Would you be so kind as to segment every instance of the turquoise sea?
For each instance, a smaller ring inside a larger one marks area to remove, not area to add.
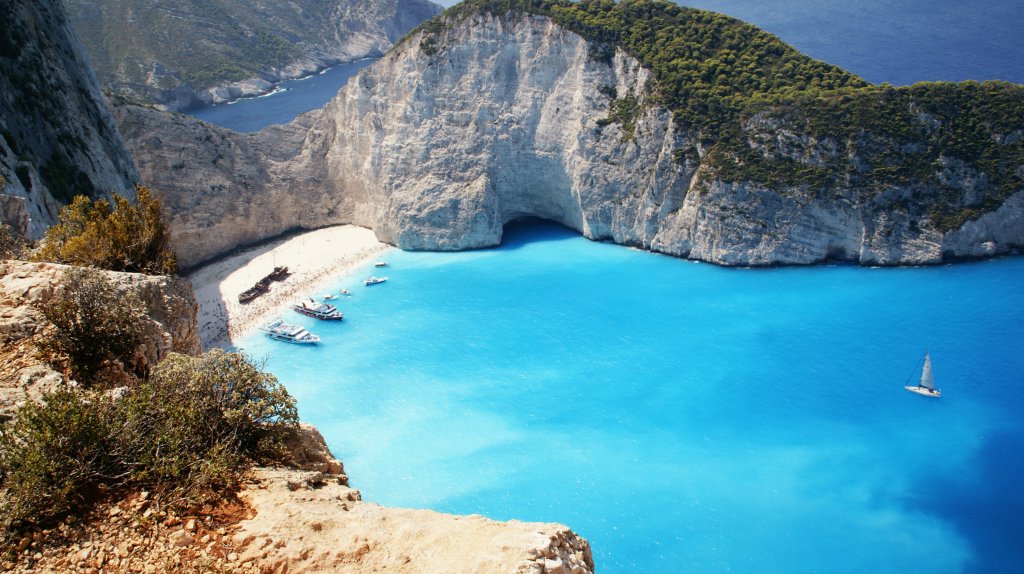
[[[1024,395],[1021,390],[1024,356],[1023,257],[923,268],[878,269],[839,265],[804,268],[728,269],[589,241],[561,227],[535,222],[509,227],[502,248],[458,253],[388,253],[390,282],[365,288],[360,279],[380,271],[367,267],[331,286],[354,294],[339,301],[347,316],[341,324],[322,323],[283,309],[283,315],[323,336],[322,345],[308,349],[252,335],[240,345],[267,365],[297,398],[302,418],[318,426],[368,501],[517,520],[565,522],[591,541],[600,573],[742,572],[1005,573],[1024,571]],[[908,393],[901,387],[918,376],[924,349],[929,349],[943,397],[935,400]]]
[[[369,267],[333,285],[354,292],[339,302],[347,317],[341,324],[324,324],[282,309],[283,317],[307,325],[325,340],[313,349],[272,342],[254,333],[240,345],[267,365],[298,399],[302,418],[318,426],[366,499],[386,504],[568,524],[591,541],[600,573],[1024,573],[1024,307],[1024,257],[924,268],[873,269],[839,265],[806,268],[728,269],[592,242],[557,226],[535,223],[513,226],[500,249],[445,254],[390,252],[390,282],[366,289],[360,279],[378,271]],[[721,11],[762,26],[805,52],[876,81],[903,84],[926,80],[1001,79],[1024,83],[1024,5],[1018,0],[692,0],[688,5]],[[323,105],[348,78],[346,67],[268,97],[197,112],[204,119],[242,131],[254,130]],[[931,352],[942,399],[926,399],[901,389],[918,375],[924,349]]]

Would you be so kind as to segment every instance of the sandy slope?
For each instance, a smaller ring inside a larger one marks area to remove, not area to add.
[[[189,272],[187,278],[192,282],[199,308],[198,316],[200,337],[204,348],[231,345],[242,334],[272,317],[282,306],[294,300],[318,294],[325,283],[377,257],[390,246],[378,241],[371,230],[347,225],[326,228],[281,238],[220,259]],[[269,292],[247,304],[239,304],[237,296],[273,270],[276,265],[288,266],[291,274],[285,281],[274,282]]]

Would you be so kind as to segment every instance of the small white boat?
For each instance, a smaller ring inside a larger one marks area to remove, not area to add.
[[[302,314],[322,320],[343,320],[343,313],[334,306],[326,303],[321,303],[309,298],[309,300],[301,301],[292,305],[293,310]]]
[[[322,299],[327,300],[332,300],[337,299],[337,296],[333,294],[324,294],[323,296],[322,294]]]
[[[376,261],[374,264],[375,267],[380,268],[389,266],[389,262],[384,260],[380,260],[382,261]]]
[[[280,318],[260,328],[269,337],[276,340],[299,344],[314,344],[319,342],[320,338],[299,325],[291,324],[285,322]]]
[[[340,292],[340,294],[348,296],[352,294],[350,290],[344,289],[343,288]]]
[[[941,390],[935,388],[931,362],[929,354],[925,352],[924,363],[919,384],[912,386],[908,385],[903,388],[909,391],[924,396],[936,398],[941,396]]]
[[[364,285],[369,286],[377,284],[382,283],[388,280],[388,277],[378,277],[372,276],[364,281]]]

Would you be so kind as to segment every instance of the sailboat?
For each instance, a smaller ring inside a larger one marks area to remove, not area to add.
[[[905,389],[923,396],[932,397],[941,397],[941,390],[935,388],[930,356],[926,351],[924,359],[924,363],[919,384],[915,386],[904,386]]]

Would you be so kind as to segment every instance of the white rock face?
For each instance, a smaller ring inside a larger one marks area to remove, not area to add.
[[[129,106],[115,106],[114,110],[120,129],[142,168],[142,176],[149,186],[159,194],[169,224],[171,245],[177,254],[180,268],[188,268],[240,246],[246,245],[296,229],[313,229],[349,221],[351,211],[345,212],[339,198],[334,197],[316,170],[290,168],[301,149],[306,129],[303,116],[288,126],[273,126],[256,134],[240,134],[204,123],[187,116],[163,113],[152,109]]]
[[[1000,209],[947,235],[916,224],[915,217],[892,206],[903,198],[915,199],[918,189],[895,189],[868,199],[860,189],[840,188],[826,194],[799,188],[774,189],[755,182],[731,183],[719,180],[700,163],[674,160],[673,150],[700,146],[675,130],[668,111],[649,103],[650,73],[619,50],[609,65],[591,59],[587,42],[540,16],[503,18],[483,14],[441,35],[437,55],[427,56],[415,38],[363,74],[326,107],[310,133],[306,153],[327,156],[327,177],[341,198],[357,198],[364,208],[353,210],[360,224],[372,226],[383,240],[408,249],[458,249],[498,244],[503,223],[528,215],[557,221],[587,236],[726,265],[808,264],[834,258],[869,264],[918,264],[1002,252],[1024,244],[1024,224],[1019,220],[1024,188]],[[791,153],[813,151],[811,162],[835,158],[841,149],[785,134],[786,125],[750,125],[750,138],[767,128],[781,131],[775,146]],[[597,121],[609,115],[611,85],[617,97],[636,96],[642,107],[631,133],[618,122],[600,128]],[[985,177],[961,165],[943,171],[944,183],[970,197]]]
[[[499,244],[504,223],[529,215],[555,221],[594,238],[726,265],[810,264],[833,258],[878,265],[937,263],[947,258],[999,254],[1024,245],[1023,189],[998,209],[945,234],[928,224],[928,207],[935,190],[907,187],[868,192],[850,186],[824,190],[718,180],[700,143],[677,131],[669,112],[653,103],[651,74],[620,50],[608,61],[596,60],[587,41],[540,16],[482,14],[452,25],[427,42],[421,32],[355,77],[325,109],[307,114],[291,125],[244,137],[181,118],[172,122],[136,108],[119,110],[119,120],[146,180],[168,195],[179,256],[186,267],[243,244],[293,229],[350,223],[373,228],[381,240],[413,250],[455,250]],[[764,153],[812,163],[845,158],[843,143],[810,140],[780,119],[757,116],[743,128]],[[954,159],[941,166],[942,184],[960,192],[966,206],[979,199],[986,177]],[[640,104],[631,126],[608,120],[614,99],[634,98]],[[183,186],[167,169],[174,160],[191,173]],[[677,149],[697,151],[677,158]]]
[[[638,119],[635,141],[627,141],[618,125],[599,127],[596,120],[607,117],[610,99],[601,89],[646,99],[649,73],[620,51],[609,65],[592,59],[587,42],[542,17],[500,18],[484,15],[449,32],[438,55],[427,56],[414,38],[350,84],[325,109],[311,131],[304,152],[312,157],[327,156],[327,178],[339,196],[356,199],[355,222],[373,227],[381,239],[409,249],[459,249],[499,244],[503,224],[525,215],[554,220],[596,239],[612,238],[625,243],[642,243],[649,231],[636,223],[662,210],[666,195],[683,196],[691,174],[672,162],[671,155],[676,136],[670,129],[666,112],[653,108]]]

